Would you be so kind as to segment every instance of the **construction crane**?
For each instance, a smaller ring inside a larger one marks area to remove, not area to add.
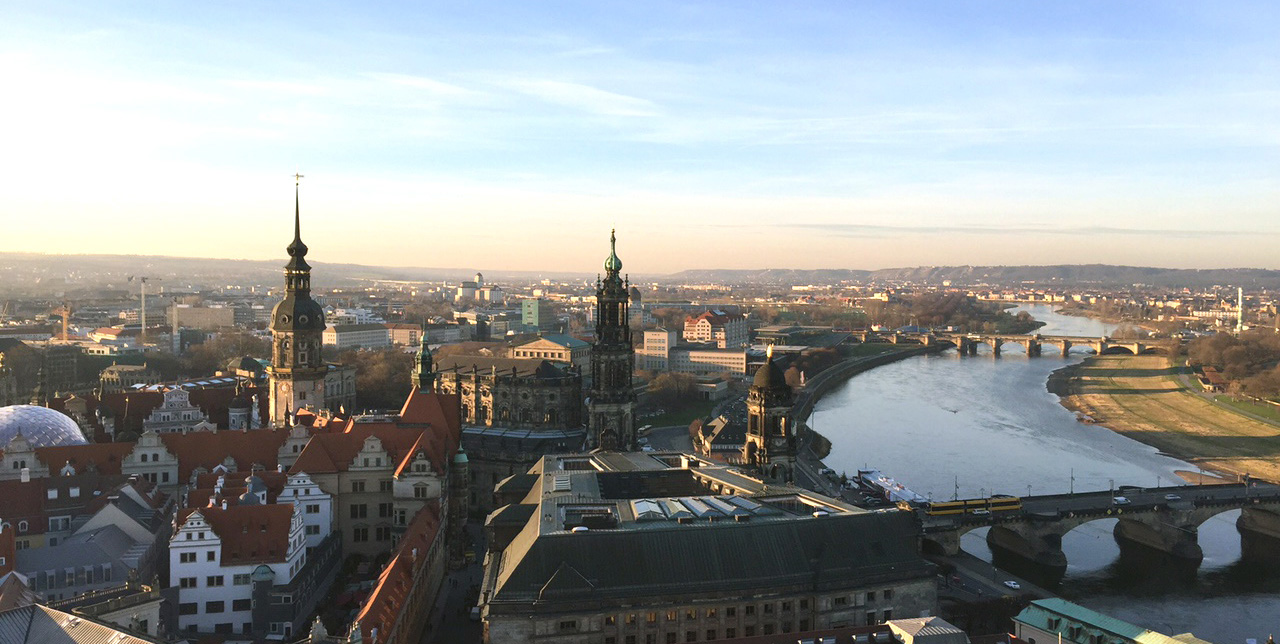
[[[61,316],[62,322],[62,327],[61,338],[63,342],[68,341],[68,329],[70,317],[73,311],[69,303],[64,300],[60,306],[51,310],[50,313]]]

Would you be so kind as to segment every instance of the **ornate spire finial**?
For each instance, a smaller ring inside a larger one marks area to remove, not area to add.
[[[304,258],[308,250],[307,246],[302,241],[300,235],[300,200],[299,193],[300,179],[304,177],[299,173],[295,173],[295,236],[293,240],[287,248],[287,252],[292,259],[287,268],[298,270],[309,270],[310,266],[306,263]]]

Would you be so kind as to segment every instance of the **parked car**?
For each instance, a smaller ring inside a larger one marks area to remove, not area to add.
[[[1011,589],[1017,590],[1021,588],[1018,582],[1011,580],[1002,582],[1004,583],[1002,584]]]
[[[1181,500],[1180,496],[1176,494],[1171,493],[1164,496],[1165,500],[1172,502]]]
[[[982,516],[989,515],[990,511],[984,508],[977,509],[971,510],[971,514],[978,516]]]
[[[1117,496],[1113,498],[1113,503],[1116,505],[1126,505],[1130,503],[1130,501],[1127,497],[1121,496]]]

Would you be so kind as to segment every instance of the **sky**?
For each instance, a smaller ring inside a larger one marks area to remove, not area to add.
[[[1097,263],[1183,267],[1280,267],[1280,2],[981,2],[843,1],[669,3],[665,2],[18,2],[0,2],[0,250],[281,259],[292,232],[294,172],[301,172],[302,231],[314,261],[489,270],[598,271],[614,227],[626,269],[647,275],[696,268],[879,268],[923,265]]]

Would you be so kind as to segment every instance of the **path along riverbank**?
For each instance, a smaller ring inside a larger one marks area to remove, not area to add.
[[[1083,362],[1054,371],[1048,379],[1048,390],[1058,395],[1063,406],[1105,427],[1158,449],[1162,452],[1233,480],[1244,474],[1272,481],[1280,481],[1280,427],[1224,408],[1187,387],[1168,358],[1158,355],[1105,355],[1089,357]],[[1197,473],[1185,473],[1187,479],[1194,479]]]

